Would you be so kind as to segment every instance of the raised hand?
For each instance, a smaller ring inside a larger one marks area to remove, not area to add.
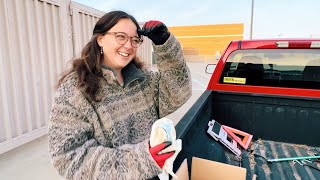
[[[142,35],[147,36],[148,38],[152,40],[155,45],[161,45],[165,43],[168,38],[169,38],[170,34],[165,24],[159,21],[152,20],[147,22],[146,22],[141,30],[137,31]]]

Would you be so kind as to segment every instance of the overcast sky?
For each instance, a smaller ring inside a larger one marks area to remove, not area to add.
[[[100,10],[106,12],[113,10],[123,10],[134,16],[140,22],[151,20],[158,20],[162,21],[168,26],[179,26],[196,25],[217,24],[244,23],[244,38],[248,39],[250,36],[251,8],[252,0],[161,0],[157,1],[145,0],[74,0],[74,1]],[[253,31],[253,38],[296,38],[315,37],[320,38],[320,0],[254,0]]]

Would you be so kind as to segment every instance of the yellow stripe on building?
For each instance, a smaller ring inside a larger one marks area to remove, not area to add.
[[[177,38],[180,42],[183,48],[185,56],[187,61],[215,62],[215,57],[216,59],[217,52],[222,53],[228,44],[233,40],[243,40],[243,32],[244,26],[242,22],[238,24],[223,24],[209,25],[187,26],[183,26],[169,27],[169,31],[173,33]]]

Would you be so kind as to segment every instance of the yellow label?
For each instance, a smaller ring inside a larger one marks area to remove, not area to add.
[[[223,82],[226,83],[232,83],[241,84],[245,84],[246,82],[246,78],[242,78],[232,77],[224,77]]]

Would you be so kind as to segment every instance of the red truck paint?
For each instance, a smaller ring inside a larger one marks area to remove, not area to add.
[[[232,41],[228,46],[218,62],[208,85],[207,90],[224,91],[235,92],[250,93],[257,94],[280,95],[286,96],[307,97],[320,97],[320,90],[314,89],[285,88],[283,87],[270,87],[246,85],[222,84],[219,83],[219,79],[223,70],[226,61],[231,53],[236,50],[243,49],[241,50],[250,49],[279,49],[276,44],[278,42],[289,42],[289,47],[287,48],[294,49],[305,49],[310,48],[311,42],[320,42],[320,39],[309,39],[311,40],[303,39],[305,40],[297,39],[276,39],[272,40],[254,40]],[[320,49],[320,48],[311,48],[314,49]]]

